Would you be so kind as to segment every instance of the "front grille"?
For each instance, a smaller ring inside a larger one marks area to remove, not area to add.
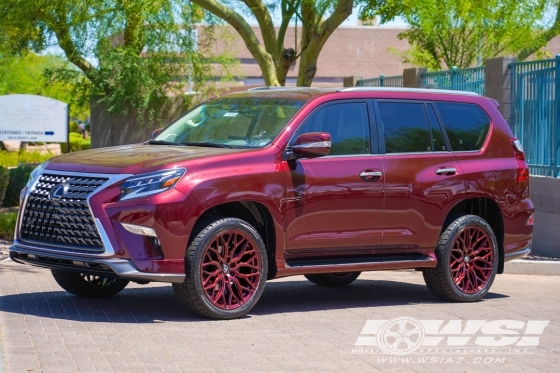
[[[20,233],[21,239],[25,241],[33,241],[54,246],[59,250],[95,253],[104,251],[103,245],[87,202],[87,197],[109,179],[106,178],[51,174],[47,172],[41,175],[33,190],[29,195],[24,209]],[[49,194],[56,185],[62,185],[65,190],[57,195],[60,199],[52,201]]]

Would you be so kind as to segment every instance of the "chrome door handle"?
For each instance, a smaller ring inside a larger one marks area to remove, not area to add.
[[[382,172],[380,171],[361,171],[359,175],[364,181],[375,181],[381,178],[382,176]]]
[[[452,167],[443,167],[435,170],[435,173],[438,175],[455,175],[457,172],[456,168]]]

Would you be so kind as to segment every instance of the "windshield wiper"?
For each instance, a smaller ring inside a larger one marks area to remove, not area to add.
[[[155,145],[181,145],[183,144],[172,142],[160,140],[150,140],[146,142],[148,143],[146,144]]]
[[[234,146],[229,145],[221,144],[206,142],[182,142],[181,145],[194,146],[208,147],[223,148],[227,148],[234,149]]]
[[[234,146],[229,145],[221,144],[206,142],[183,142],[179,143],[160,140],[150,140],[146,143],[152,145],[161,145],[190,146],[210,147],[219,148],[227,148],[234,149]]]

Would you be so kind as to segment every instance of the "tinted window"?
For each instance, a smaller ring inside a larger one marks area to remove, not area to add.
[[[432,105],[428,104],[426,107],[427,113],[432,135],[432,148],[434,152],[442,151],[446,151],[446,145],[440,125],[436,115],[435,110]]]
[[[383,102],[379,102],[380,114],[382,119],[383,125],[386,149],[386,153],[419,152],[426,152],[432,150],[430,133],[423,103]]]
[[[330,155],[363,154],[369,154],[369,129],[367,107],[365,103],[345,103],[329,105],[321,108],[314,112],[298,130],[296,136],[303,133],[312,132],[328,132],[331,136],[331,150]]]
[[[490,119],[480,107],[474,104],[449,103],[445,102],[437,102],[436,105],[442,118],[450,143],[451,147],[453,151],[479,150],[483,145],[488,133],[490,124]]]

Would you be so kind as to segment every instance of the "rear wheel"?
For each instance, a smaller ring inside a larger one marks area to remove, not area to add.
[[[249,223],[237,218],[215,218],[196,236],[187,250],[185,260],[185,269],[186,277],[183,283],[173,285],[174,291],[180,302],[190,310],[202,316],[214,319],[229,319],[241,317],[250,311],[258,301],[263,292],[267,275],[268,264],[265,245],[258,233]]]
[[[304,275],[309,281],[318,285],[322,286],[335,287],[339,287],[348,285],[355,281],[359,276],[362,272],[340,272],[338,273],[314,274],[308,274]]]
[[[72,294],[79,296],[93,298],[104,298],[113,296],[120,292],[128,285],[129,281],[116,278],[107,278],[99,276],[89,275],[79,273],[53,269],[51,271],[53,276],[56,281],[63,289]]]
[[[438,262],[436,268],[424,270],[423,275],[429,290],[435,295],[445,300],[465,302],[477,301],[483,298],[489,290],[494,280],[498,265],[498,247],[496,238],[492,229],[485,220],[478,216],[472,215],[465,215],[451,223],[441,236],[435,251]]]

